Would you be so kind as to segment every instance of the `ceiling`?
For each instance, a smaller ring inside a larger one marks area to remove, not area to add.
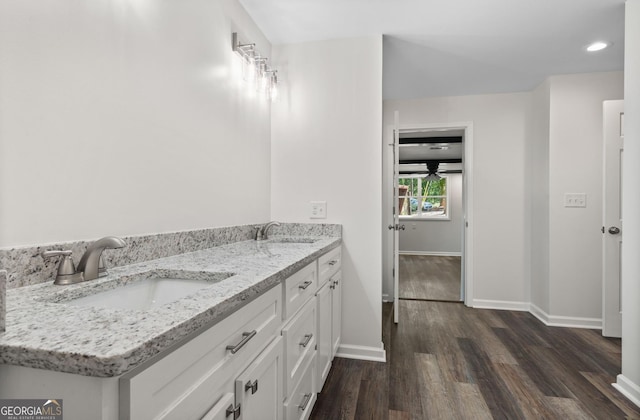
[[[624,0],[341,0],[239,0],[273,45],[383,34],[383,99],[400,99],[524,91],[532,90],[549,75],[622,70],[624,44]],[[597,53],[587,53],[583,47],[597,40],[613,43],[611,47]]]
[[[449,130],[434,130],[400,131],[400,136],[399,159],[400,163],[399,168],[400,174],[417,174],[424,175],[428,172],[426,161],[438,161],[438,174],[455,173],[461,173],[462,169],[463,146],[464,130],[453,129]],[[408,161],[414,161],[417,163],[402,163]]]

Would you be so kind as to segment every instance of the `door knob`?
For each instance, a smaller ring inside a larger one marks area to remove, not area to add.
[[[405,228],[405,225],[401,225],[397,228],[403,230],[404,232]]]
[[[620,233],[620,229],[619,228],[614,226],[615,227],[610,227],[608,230],[609,233],[615,235]]]
[[[389,230],[393,230],[394,229],[394,225],[389,225],[388,228]]]

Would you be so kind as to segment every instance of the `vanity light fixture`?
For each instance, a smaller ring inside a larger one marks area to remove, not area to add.
[[[243,65],[242,64],[243,79],[247,81],[250,89],[255,89],[271,99],[275,99],[277,92],[277,78],[276,74],[277,70],[273,69],[267,64],[268,58],[258,53],[255,47],[255,43],[240,43],[237,31],[232,33],[232,50],[241,57]]]
[[[604,42],[600,41],[589,44],[586,48],[586,51],[590,52],[594,52],[602,50],[610,46],[611,44]]]

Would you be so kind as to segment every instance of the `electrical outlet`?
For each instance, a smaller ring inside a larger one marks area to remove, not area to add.
[[[310,218],[315,219],[326,219],[327,215],[327,205],[326,201],[312,201],[311,203],[310,201],[311,207],[311,209]]]
[[[564,198],[564,207],[579,208],[586,208],[586,193],[565,193]]]

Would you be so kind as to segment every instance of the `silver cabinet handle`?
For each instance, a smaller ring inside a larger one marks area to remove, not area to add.
[[[327,263],[331,266],[332,266],[338,263],[338,260],[332,260]]]
[[[304,282],[298,286],[300,290],[301,289],[304,290],[309,287],[312,283],[312,281],[306,281]]]
[[[257,379],[252,382],[250,381],[245,384],[245,392],[249,390],[251,390],[251,394],[253,395],[254,394],[258,391],[258,381]]]
[[[615,235],[620,233],[620,229],[619,228],[614,226],[615,227],[610,227],[608,230],[609,233]]]
[[[239,418],[240,416],[241,410],[241,406],[239,405],[235,407],[234,407],[233,403],[227,407],[226,412],[226,417],[228,417],[232,415],[234,420]]]
[[[394,229],[394,225],[389,225],[388,228],[389,230],[393,230]]]
[[[305,347],[308,345],[313,336],[313,334],[306,334],[304,337],[303,341],[299,343],[300,346]]]
[[[238,344],[234,345],[229,345],[225,348],[233,354],[237,353],[243,346],[257,334],[257,332],[258,331],[254,330],[250,332],[243,332],[242,334],[243,338]]]
[[[313,394],[309,393],[304,395],[303,400],[302,400],[300,405],[298,406],[299,410],[304,411],[308,405],[311,399],[312,395]]]

